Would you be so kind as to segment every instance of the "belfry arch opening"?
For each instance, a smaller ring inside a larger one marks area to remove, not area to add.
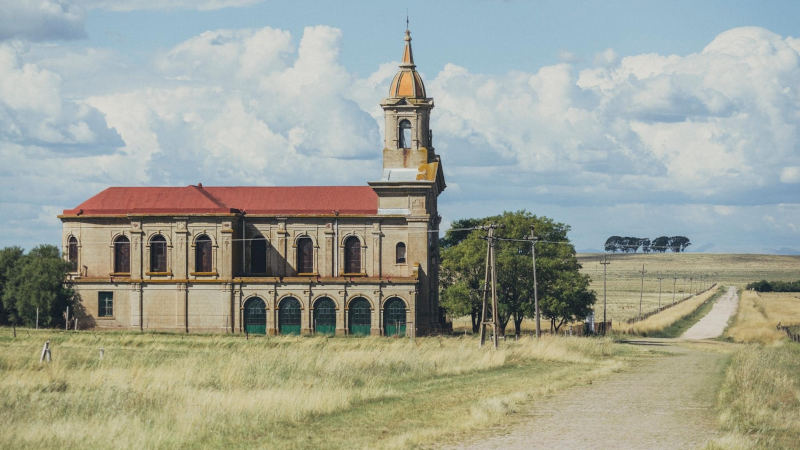
[[[404,119],[399,122],[398,129],[398,136],[399,140],[398,147],[401,148],[411,148],[412,135],[411,130],[412,130],[410,120]]]

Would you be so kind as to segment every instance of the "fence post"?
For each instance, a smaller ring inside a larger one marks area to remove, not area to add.
[[[47,362],[51,362],[50,342],[48,339],[43,346],[40,358],[40,363],[44,362],[46,358]]]

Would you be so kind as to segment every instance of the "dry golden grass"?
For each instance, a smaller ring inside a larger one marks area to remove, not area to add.
[[[720,287],[715,287],[701,294],[684,301],[664,310],[645,319],[631,324],[619,323],[614,325],[616,331],[630,334],[647,335],[651,335],[662,331],[669,327],[676,322],[691,314],[696,310],[707,300],[719,291]]]
[[[727,433],[717,440],[709,448],[739,448],[792,449],[797,448],[800,441],[800,345],[788,342],[781,342],[771,346],[753,345],[744,346],[734,354],[719,394],[720,424]]]
[[[800,293],[760,293],[753,291],[745,291],[741,294],[738,310],[732,325],[725,331],[725,336],[737,342],[741,342],[769,344],[779,341],[788,339],[784,332],[775,328],[778,322],[785,324],[800,324]]]
[[[796,280],[800,271],[800,256],[788,255],[673,253],[658,254],[609,254],[610,263],[607,267],[607,315],[615,324],[638,315],[641,284],[640,272],[644,263],[646,273],[644,278],[643,313],[657,308],[659,301],[659,273],[664,277],[661,283],[661,305],[671,303],[673,299],[673,277],[678,277],[674,284],[674,298],[678,300],[698,290],[698,283],[707,285],[711,282],[742,287],[750,282],[761,280]],[[583,266],[582,272],[591,276],[591,288],[597,293],[598,301],[596,309],[602,315],[603,275],[603,266],[599,264],[603,254],[578,254],[578,260]]]
[[[103,333],[18,330],[19,338],[11,338],[9,329],[0,329],[0,448],[125,447],[131,448],[200,447],[367,447],[379,442],[385,447],[408,447],[497,421],[522,402],[621,367],[620,355],[633,352],[607,339],[548,338],[503,342],[500,350],[479,349],[475,338],[424,338],[417,339],[293,337],[256,338],[246,341],[243,337],[121,333]],[[38,354],[45,339],[52,341],[53,363],[39,364]],[[98,348],[105,348],[105,359],[99,360]]]

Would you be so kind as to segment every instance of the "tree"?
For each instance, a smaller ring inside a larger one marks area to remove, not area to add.
[[[545,295],[540,298],[540,307],[544,315],[550,319],[551,331],[557,332],[564,323],[586,317],[591,311],[596,299],[595,293],[589,290],[589,276],[581,274],[576,270],[561,270],[556,276]]]
[[[640,238],[640,243],[642,250],[644,253],[648,253],[652,250],[650,249],[651,243],[650,239],[646,238],[642,238],[641,240]]]
[[[568,241],[567,234],[569,226],[545,217],[538,217],[526,211],[518,211],[481,219],[468,219],[457,223],[470,223],[474,225],[495,223],[503,226],[496,232],[499,237],[521,240],[530,234],[531,225],[535,225],[535,231],[541,242],[536,244],[538,289],[541,313],[560,327],[565,321],[585,314],[586,308],[578,305],[583,302],[591,306],[594,296],[587,291],[588,279],[582,284],[574,248]],[[442,252],[442,304],[452,314],[471,314],[474,333],[480,325],[486,251],[485,231],[475,230]],[[523,317],[534,317],[531,242],[499,241],[496,246],[498,309],[500,333],[504,334],[508,322],[513,319],[515,331],[518,335]],[[449,232],[445,239],[452,237]]]
[[[634,237],[623,237],[621,241],[622,245],[622,250],[626,253],[632,252],[636,253],[640,245],[641,239]]]
[[[4,308],[2,299],[6,284],[7,285],[9,276],[13,273],[13,268],[24,253],[22,248],[18,247],[7,247],[0,250],[0,323],[8,323],[9,319],[9,312]]]
[[[653,240],[651,244],[651,250],[656,251],[663,253],[668,249],[670,242],[670,238],[666,236],[660,236]]]
[[[669,246],[673,252],[683,252],[690,245],[691,245],[690,241],[687,237],[683,236],[674,236],[669,238]]]
[[[459,239],[453,238],[450,245],[441,249],[440,285],[442,289],[441,304],[450,314],[455,316],[470,315],[473,333],[478,331],[480,323],[481,305],[481,291],[484,279],[485,241],[480,240],[479,233],[469,232],[466,237]],[[445,239],[453,236],[447,236],[452,232],[448,232]]]
[[[616,251],[621,250],[621,243],[622,237],[618,236],[610,236],[605,243],[605,251],[618,252]]]
[[[8,278],[3,290],[2,301],[4,308],[13,324],[21,323],[30,326],[35,323],[37,307],[39,311],[39,320],[42,325],[53,326],[63,323],[62,314],[66,307],[72,303],[74,295],[72,289],[64,283],[70,265],[60,257],[58,248],[51,245],[42,245],[33,249],[27,254],[20,257],[14,265],[12,271],[7,274]]]

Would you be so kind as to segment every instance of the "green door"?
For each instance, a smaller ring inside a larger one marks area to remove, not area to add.
[[[384,332],[386,336],[405,336],[406,330],[406,312],[405,303],[399,298],[395,297],[390,299],[385,303],[384,310]]]
[[[314,328],[316,333],[321,334],[326,334],[331,335],[335,334],[336,322],[336,312],[335,303],[330,298],[324,297],[317,300],[314,311]]]
[[[369,303],[365,298],[360,297],[351,301],[349,309],[349,333],[352,335],[358,335],[365,336],[370,334],[371,324],[371,308]]]
[[[301,309],[300,302],[296,299],[291,297],[287,297],[280,302],[279,307],[278,322],[280,334],[300,335],[300,321]]]
[[[245,331],[250,334],[266,334],[266,306],[264,301],[257,297],[249,299],[245,304],[244,309],[244,323]]]

